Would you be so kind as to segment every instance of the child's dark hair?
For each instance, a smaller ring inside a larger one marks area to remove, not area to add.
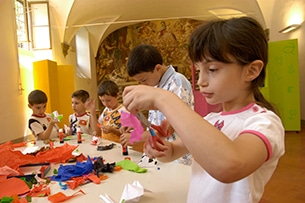
[[[98,96],[109,95],[107,96],[117,97],[118,93],[119,93],[119,89],[116,83],[110,80],[106,80],[104,81],[103,81],[99,84],[98,89]]]
[[[76,98],[79,99],[84,103],[88,100],[90,96],[89,93],[85,90],[78,90],[72,93],[72,98]]]
[[[268,42],[264,31],[262,27],[255,19],[248,17],[242,17],[240,18],[234,18],[226,20],[212,20],[200,26],[192,33],[190,37],[188,50],[190,58],[193,62],[198,62],[208,58],[225,63],[233,63],[230,56],[235,58],[236,62],[241,65],[246,65],[256,60],[261,60],[264,64],[263,68],[259,76],[252,81],[250,88],[253,90],[256,102],[266,108],[275,112],[277,112],[274,106],[266,100],[260,91],[259,88],[264,85],[264,81],[266,76],[266,67],[268,60]]]
[[[28,96],[28,102],[31,106],[35,104],[43,104],[47,103],[48,99],[46,94],[43,91],[39,90],[33,90]]]
[[[154,69],[157,64],[163,65],[163,60],[161,55],[157,48],[147,44],[141,44],[133,48],[128,58],[127,65],[127,71],[129,76],[132,77],[136,75],[137,74],[144,72],[153,72]]]

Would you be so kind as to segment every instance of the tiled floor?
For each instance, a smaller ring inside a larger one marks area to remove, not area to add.
[[[302,127],[301,132],[286,132],[285,142],[286,148],[286,152],[284,156],[280,159],[278,167],[270,181],[266,186],[264,195],[260,203],[305,203],[305,127]]]

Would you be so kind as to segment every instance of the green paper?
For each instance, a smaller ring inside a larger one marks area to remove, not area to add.
[[[147,172],[147,169],[146,168],[142,168],[140,167],[135,163],[127,159],[116,163],[116,166],[121,166],[124,170],[133,171],[137,173],[143,173]]]
[[[0,198],[0,203],[9,203],[13,201],[13,198],[12,197],[8,197],[4,196],[4,198],[3,196],[1,200]]]

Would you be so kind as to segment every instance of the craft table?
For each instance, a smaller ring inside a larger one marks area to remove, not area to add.
[[[64,190],[61,189],[58,182],[52,181],[50,184],[51,194],[54,194],[58,192],[62,192],[67,196],[71,195],[81,189],[86,193],[85,195],[81,194],[65,202],[81,203],[88,202],[105,202],[99,198],[100,194],[108,194],[114,202],[118,203],[121,197],[123,191],[126,184],[131,184],[135,181],[139,181],[144,188],[152,192],[145,192],[143,196],[141,196],[139,202],[146,203],[157,203],[155,202],[173,203],[186,202],[189,183],[191,171],[191,167],[189,166],[173,162],[169,163],[162,163],[158,162],[158,167],[149,167],[147,173],[137,173],[130,171],[123,170],[111,173],[103,173],[108,176],[108,179],[102,180],[100,184],[91,183],[80,186],[74,190],[70,189]],[[82,153],[86,156],[88,155],[92,158],[102,156],[106,163],[110,163],[122,161],[125,157],[130,157],[131,161],[137,163],[141,160],[142,153],[136,151],[129,147],[129,156],[122,156],[121,144],[116,144],[112,149],[104,151],[97,151],[97,146],[92,145],[90,144],[92,137],[86,134],[83,138],[83,143],[78,144],[76,138],[65,142],[71,145],[78,145],[78,152]],[[48,202],[47,197],[32,198],[32,203]],[[53,168],[58,168],[60,164],[52,164],[51,169],[46,176],[53,176]],[[100,140],[99,145],[106,145],[112,143],[107,140]],[[56,141],[54,143],[55,146],[63,145]],[[37,145],[43,145],[41,141],[37,141]]]

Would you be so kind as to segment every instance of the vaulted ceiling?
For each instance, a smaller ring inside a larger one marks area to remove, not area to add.
[[[66,6],[67,11],[66,16],[65,27],[63,37],[64,42],[70,43],[73,38],[79,29],[87,29],[93,41],[93,46],[98,46],[99,43],[112,32],[122,27],[141,22],[146,21],[166,19],[189,18],[200,20],[206,20],[219,17],[225,18],[227,17],[238,16],[242,14],[256,18],[265,28],[266,23],[259,4],[257,0],[70,0]],[[63,5],[63,0],[48,0],[51,2],[57,1],[57,5]]]

